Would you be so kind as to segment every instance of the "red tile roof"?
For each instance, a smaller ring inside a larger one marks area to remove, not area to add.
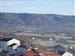
[[[35,50],[41,54],[43,54],[45,56],[59,56],[59,54],[55,52],[51,51],[47,51],[41,50]],[[29,56],[34,56],[36,54],[34,52],[30,51],[26,51],[26,55]]]
[[[26,56],[34,56],[36,54],[34,52],[30,51],[26,51]]]
[[[55,52],[51,51],[48,51],[41,50],[37,51],[39,52],[45,56],[59,56],[59,54]]]

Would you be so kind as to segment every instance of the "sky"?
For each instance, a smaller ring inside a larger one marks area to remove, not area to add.
[[[56,14],[69,15],[75,15],[75,0],[0,0],[0,5],[1,9],[0,7],[0,12],[4,12],[15,13],[32,13],[45,14]]]

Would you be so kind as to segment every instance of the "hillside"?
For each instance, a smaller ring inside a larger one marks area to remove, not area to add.
[[[6,31],[4,30],[9,31],[22,31],[26,30],[27,32],[27,30],[34,31],[38,31],[51,32],[64,32],[75,33],[75,16],[69,16],[63,15],[49,14],[36,14],[22,13],[0,13],[0,28],[1,32],[2,30]]]

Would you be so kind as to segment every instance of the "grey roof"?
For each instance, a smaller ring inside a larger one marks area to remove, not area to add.
[[[14,38],[3,38],[1,39],[0,40],[1,41],[5,41],[6,42]]]

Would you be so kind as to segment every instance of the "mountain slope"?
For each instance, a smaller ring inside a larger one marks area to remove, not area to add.
[[[1,29],[0,27],[1,30],[5,28],[7,28],[6,31],[8,29],[9,31],[9,28],[18,31],[16,30],[21,30],[19,31],[24,30],[38,31],[56,32],[74,32],[75,34],[75,16],[66,16],[62,15],[50,14],[35,14],[21,13],[0,13],[0,25]]]

